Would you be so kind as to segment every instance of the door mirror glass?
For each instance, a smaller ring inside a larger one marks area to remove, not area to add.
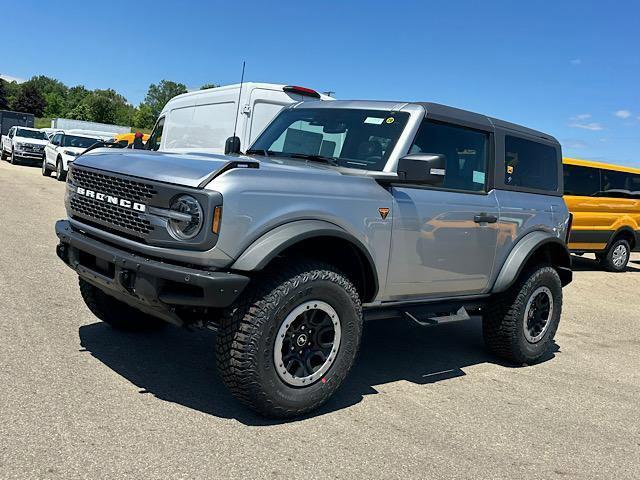
[[[420,154],[409,154],[401,158],[398,164],[397,173],[400,180],[405,183],[432,185],[441,185],[445,177],[445,171],[446,159],[444,155],[440,154],[418,153]]]

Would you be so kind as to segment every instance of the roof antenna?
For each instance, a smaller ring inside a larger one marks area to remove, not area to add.
[[[228,138],[225,143],[225,154],[239,154],[241,149],[240,140],[236,135],[236,131],[238,118],[239,114],[242,90],[245,70],[245,61],[243,61],[241,80],[239,90],[237,107],[235,119],[234,126],[233,136]]]

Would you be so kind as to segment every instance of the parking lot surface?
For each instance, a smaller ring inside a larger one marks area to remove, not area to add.
[[[600,271],[593,260],[577,258],[573,284],[564,290],[564,310],[553,353],[539,365],[516,368],[502,365],[483,348],[479,319],[427,329],[401,321],[377,321],[366,324],[359,362],[341,390],[324,408],[310,417],[288,422],[271,422],[254,415],[238,404],[224,388],[214,369],[214,332],[181,330],[170,326],[152,335],[118,333],[96,320],[81,300],[75,274],[55,257],[54,221],[64,216],[64,184],[41,176],[39,168],[0,163],[0,478],[296,478],[300,479],[361,478],[545,478],[638,478],[640,465],[640,256],[635,253],[627,273],[615,274]]]

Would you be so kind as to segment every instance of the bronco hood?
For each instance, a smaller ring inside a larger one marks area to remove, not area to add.
[[[234,156],[229,156],[206,153],[168,153],[140,150],[120,150],[105,148],[99,148],[78,157],[73,164],[79,166],[83,166],[120,174],[168,183],[192,187],[200,187],[217,173],[221,173],[229,163],[235,161],[248,162],[253,160]]]

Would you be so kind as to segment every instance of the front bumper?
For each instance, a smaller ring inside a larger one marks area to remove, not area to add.
[[[16,148],[15,153],[15,157],[16,157],[20,159],[27,160],[42,161],[44,158],[44,152],[34,152],[30,151],[18,150]]]
[[[55,230],[60,242],[56,249],[57,255],[82,278],[114,297],[142,311],[176,324],[182,325],[184,321],[180,314],[180,309],[204,307],[222,308],[230,306],[242,292],[249,282],[249,277],[228,272],[210,271],[173,264],[130,253],[95,239],[73,228],[67,220],[56,221]]]

